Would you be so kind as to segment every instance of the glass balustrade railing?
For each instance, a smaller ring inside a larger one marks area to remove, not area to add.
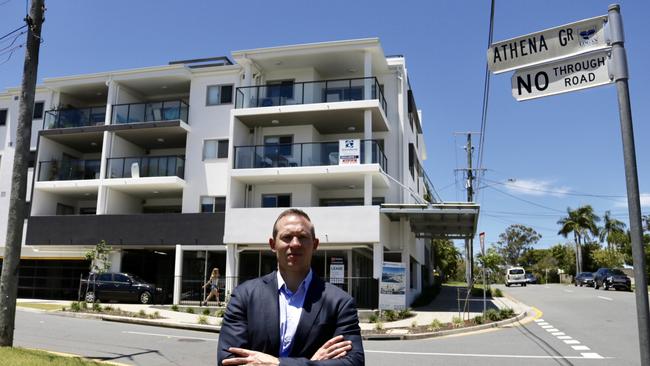
[[[272,144],[249,146],[235,146],[234,151],[235,154],[234,163],[234,169],[260,168],[283,167],[293,167],[316,166],[339,165],[339,141],[333,142],[319,142],[284,144]],[[361,164],[379,164],[385,172],[386,171],[387,159],[378,142],[374,140],[361,140],[360,147],[360,160]],[[367,159],[365,152],[367,143],[371,149],[370,160]]]
[[[185,161],[184,156],[177,156],[153,156],[133,157],[111,158],[107,159],[107,178],[129,178],[152,177],[175,176],[180,178],[184,178],[184,165]]]
[[[177,120],[181,120],[186,123],[189,123],[188,119],[189,105],[181,100],[140,103],[118,104],[112,106],[111,124],[121,124],[146,122]]]
[[[97,107],[93,107],[77,109],[73,108],[46,111],[45,114],[43,124],[43,129],[52,129],[78,127],[105,125],[106,106],[99,106]]]
[[[384,111],[387,112],[387,104],[381,87],[376,77],[366,78],[338,79],[333,80],[302,82],[286,82],[237,88],[235,104],[235,108],[251,108],[275,106],[334,102],[378,99]]]
[[[38,181],[44,181],[78,180],[99,179],[100,175],[100,160],[80,160],[66,159],[60,161],[56,160],[39,162],[39,172]]]

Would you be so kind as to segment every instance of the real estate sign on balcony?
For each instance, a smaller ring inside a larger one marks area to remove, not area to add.
[[[384,262],[382,266],[382,274],[380,283],[379,306],[379,310],[404,310],[406,307],[406,269],[403,263],[395,262]]]
[[[356,165],[360,164],[360,139],[346,139],[344,140],[339,140],[339,165]]]

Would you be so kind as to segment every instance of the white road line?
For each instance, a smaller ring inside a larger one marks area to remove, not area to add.
[[[572,337],[568,336],[564,335],[566,336],[557,336],[558,339],[563,340],[568,339],[572,339]]]
[[[565,288],[564,292],[571,293],[575,292],[572,290],[566,290]]]
[[[613,301],[613,299],[608,297],[601,296],[597,296],[598,298],[609,301]]]
[[[518,355],[496,354],[474,354],[452,353],[415,352],[384,351],[376,350],[364,350],[365,353],[392,354],[411,355],[434,356],[466,357],[489,358],[508,358],[531,359],[599,359],[612,358],[610,357],[605,357],[601,356],[596,353],[582,353],[582,356],[563,356],[541,355]]]
[[[575,350],[582,351],[586,351],[590,350],[590,348],[586,346],[582,345],[576,345],[571,347]]]
[[[551,334],[554,336],[563,336],[566,334],[563,332],[556,332]]]
[[[546,329],[547,332],[552,332],[550,333],[554,332],[558,332],[559,330],[555,328],[550,328],[552,329]]]
[[[541,319],[536,319],[535,322],[540,323],[544,322],[544,319],[539,318]]]
[[[554,327],[551,325],[542,325],[544,326],[540,326],[545,329],[552,328]]]
[[[149,333],[141,332],[128,331],[124,331],[121,333],[132,334],[143,335],[160,337],[171,338],[187,339],[202,340],[209,341],[218,342],[218,339],[212,338],[191,337],[187,336],[178,336],[166,334]]]
[[[537,324],[541,326],[545,325],[549,325],[549,323],[547,322],[540,322]]]
[[[581,343],[577,340],[573,339],[569,340],[564,340],[564,343],[569,344],[579,344]]]

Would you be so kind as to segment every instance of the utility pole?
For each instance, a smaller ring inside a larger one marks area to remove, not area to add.
[[[12,187],[10,197],[6,247],[5,248],[0,283],[0,346],[13,346],[18,276],[18,272],[26,207],[26,194],[28,163],[31,135],[37,73],[44,9],[44,0],[32,0],[30,12],[25,18],[28,27],[23,73],[15,147],[14,163],[12,173]]]
[[[473,147],[471,138],[472,134],[481,134],[478,132],[467,132],[463,133],[459,132],[457,134],[467,134],[467,140],[465,148],[467,154],[467,169],[455,169],[458,170],[462,170],[466,171],[467,178],[466,181],[465,186],[467,194],[467,202],[474,202],[474,187],[473,182],[475,178],[474,170],[480,170],[472,168],[472,161]],[[465,239],[466,263],[466,281],[469,289],[473,284],[473,239]]]

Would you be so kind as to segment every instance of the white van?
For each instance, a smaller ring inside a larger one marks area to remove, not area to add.
[[[506,288],[514,284],[518,284],[522,286],[526,286],[525,270],[521,267],[511,267],[506,270],[505,282]]]

